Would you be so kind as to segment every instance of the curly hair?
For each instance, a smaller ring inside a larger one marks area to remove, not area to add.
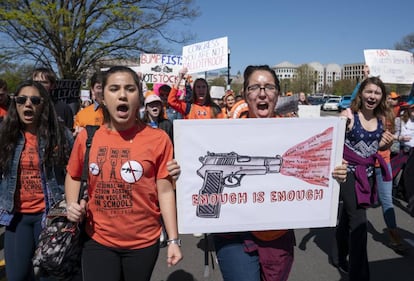
[[[15,96],[19,96],[22,89],[26,87],[32,87],[36,88],[43,100],[41,109],[41,113],[36,125],[36,132],[38,144],[41,140],[45,142],[45,151],[38,151],[43,154],[41,158],[43,159],[42,165],[55,165],[63,167],[67,164],[70,153],[70,148],[69,141],[65,134],[65,129],[63,122],[59,121],[52,101],[46,89],[38,82],[31,80],[27,80],[20,84],[16,89]],[[21,121],[18,114],[14,97],[12,95],[10,106],[8,112],[1,125],[0,132],[0,147],[2,147],[2,153],[0,153],[0,170],[5,174],[9,173],[9,169],[18,140],[22,133],[25,129],[25,125]]]

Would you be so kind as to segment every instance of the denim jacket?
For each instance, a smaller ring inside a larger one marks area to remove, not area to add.
[[[16,190],[17,186],[19,162],[20,162],[21,154],[24,147],[25,141],[23,133],[21,133],[18,140],[11,163],[11,166],[7,175],[1,174],[0,191],[0,225],[9,225],[14,215],[14,207]],[[42,187],[45,198],[45,208],[44,219],[50,208],[57,202],[63,198],[64,194],[64,183],[66,172],[65,167],[57,167],[52,164],[44,163],[42,156],[45,149],[45,141],[40,139],[39,148],[39,159],[41,164],[39,165]],[[73,137],[69,130],[65,130],[65,135],[69,142],[70,150],[73,146]]]

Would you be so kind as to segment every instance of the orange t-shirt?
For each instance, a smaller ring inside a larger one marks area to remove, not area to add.
[[[167,161],[172,160],[173,152],[172,144],[167,134],[160,129],[145,126],[141,129],[136,127],[120,132],[110,130],[105,126],[101,126],[96,132],[93,139],[89,157],[89,187],[88,192],[89,198],[87,216],[86,231],[91,238],[103,245],[110,247],[128,249],[139,249],[155,244],[159,237],[161,229],[156,180],[168,178]],[[78,180],[82,173],[86,138],[87,134],[86,130],[82,130],[76,138],[67,169],[69,175]]]
[[[248,111],[248,106],[245,100],[240,100],[234,104],[230,113],[230,117],[228,118],[246,118]]]
[[[378,154],[382,157],[383,157],[385,161],[387,164],[391,162],[391,153],[390,149],[385,149],[387,150],[378,150]],[[375,164],[375,167],[380,167],[378,160],[377,160]]]
[[[86,127],[86,125],[91,125],[95,126],[98,125],[102,125],[104,120],[102,108],[100,106],[96,111],[95,108],[95,104],[91,104],[83,109],[84,110],[81,110],[75,115],[74,128],[79,127]]]
[[[168,104],[177,111],[184,116],[185,119],[210,119],[215,118],[215,115],[211,106],[209,106],[199,105],[194,103],[189,105],[189,104],[182,100],[179,100],[177,96],[177,89],[175,88],[171,88],[168,98]],[[191,106],[190,110],[189,110],[188,114],[186,114],[187,110],[187,106]]]
[[[36,136],[25,131],[24,135],[25,139],[25,144],[20,158],[19,169],[20,173],[18,177],[17,187],[18,187],[15,206],[15,211],[23,213],[38,213],[44,211],[45,207],[44,193],[42,187],[39,166],[39,156]]]
[[[7,108],[2,106],[0,106],[0,117],[4,117],[7,113]]]

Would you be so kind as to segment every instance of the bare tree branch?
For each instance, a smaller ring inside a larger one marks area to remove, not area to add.
[[[193,0],[146,0],[124,1],[102,0],[37,0],[33,1],[23,0],[0,1],[0,36],[5,39],[0,41],[0,56],[1,60],[14,59],[29,59],[37,63],[56,66],[61,77],[68,79],[77,79],[90,67],[105,58],[127,58],[134,57],[138,58],[140,53],[157,53],[169,50],[168,45],[172,43],[181,44],[188,42],[194,37],[190,32],[182,33],[172,28],[174,24],[180,23],[187,24],[198,15],[198,9],[193,7]]]

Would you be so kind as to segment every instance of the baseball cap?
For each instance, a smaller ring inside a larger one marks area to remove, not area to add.
[[[392,99],[396,99],[400,97],[396,92],[391,92],[390,95],[391,100]]]
[[[148,95],[145,99],[144,104],[145,106],[150,103],[157,101],[162,102],[160,97],[159,96],[155,94],[150,94],[152,95]]]

